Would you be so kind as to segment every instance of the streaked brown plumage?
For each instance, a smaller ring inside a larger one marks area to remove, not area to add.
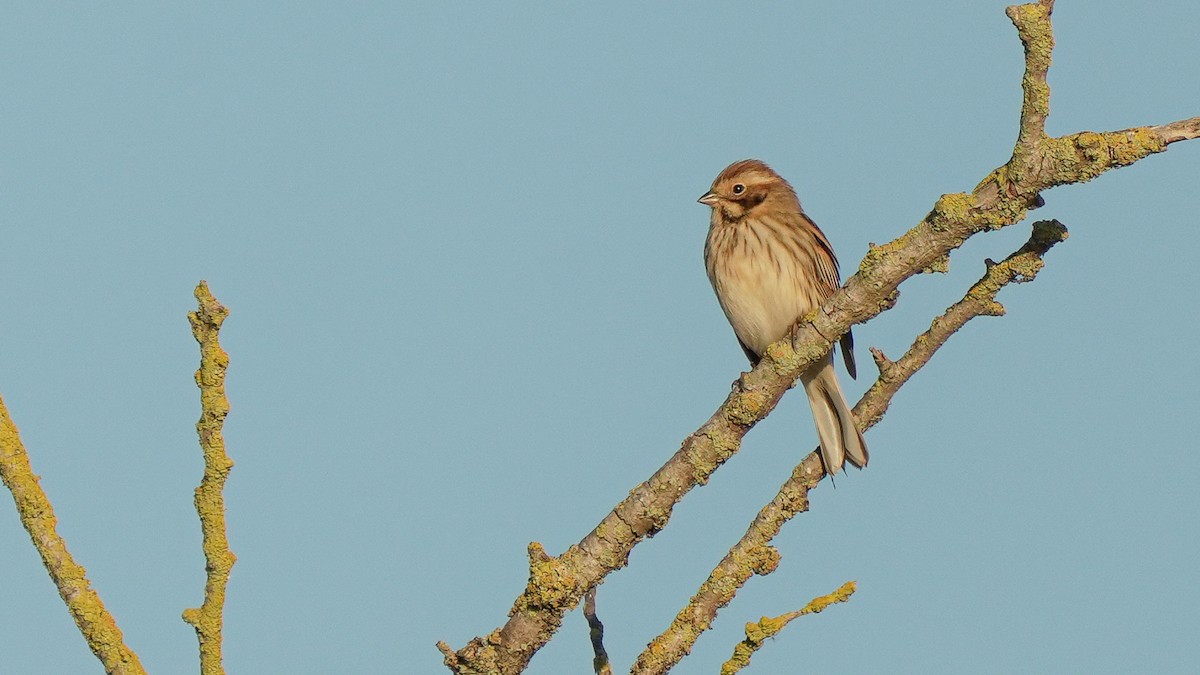
[[[820,306],[840,285],[837,260],[825,235],[805,214],[791,185],[763,162],[751,159],[735,162],[720,173],[699,201],[713,208],[704,254],[707,272],[721,306],[749,360],[756,365],[769,344],[784,338],[798,319]],[[861,469],[869,462],[866,446],[838,383],[831,353],[800,376],[811,406],[826,470],[831,475],[841,471],[846,460]],[[849,332],[840,341],[848,372],[855,377],[852,336]]]

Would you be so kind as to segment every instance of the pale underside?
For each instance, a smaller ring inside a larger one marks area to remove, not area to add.
[[[789,226],[773,218],[759,216],[758,221],[763,227],[756,231],[746,220],[712,225],[706,244],[707,272],[722,308],[742,345],[760,356],[769,344],[785,337],[794,323],[820,305],[837,287],[836,265],[824,257],[824,248],[810,232]],[[818,259],[811,254],[818,251]]]

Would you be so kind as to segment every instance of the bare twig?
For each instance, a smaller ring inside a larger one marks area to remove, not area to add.
[[[185,609],[182,618],[196,630],[200,649],[200,670],[203,675],[220,675],[224,673],[221,651],[224,601],[229,576],[236,557],[230,550],[226,532],[223,487],[234,464],[226,452],[221,430],[229,408],[224,386],[229,357],[219,344],[218,332],[229,311],[214,298],[205,282],[201,281],[195,291],[199,309],[188,314],[194,336],[200,346],[201,364],[194,377],[201,392],[202,414],[196,426],[205,462],[204,474],[194,496],[195,505],[201,521],[202,545],[206,560],[206,583],[202,607]]]
[[[762,617],[759,622],[746,624],[745,629],[746,638],[734,648],[733,656],[721,666],[720,675],[732,675],[750,664],[752,655],[769,639],[774,637],[791,621],[803,615],[819,613],[833,604],[847,602],[856,590],[856,583],[851,581],[844,584],[831,594],[815,598],[803,608],[777,617]]]
[[[817,486],[823,475],[823,465],[816,450],[797,465],[771,502],[761,510],[739,542],[733,546],[666,630],[652,641],[638,658],[631,672],[640,675],[663,674],[685,656],[700,635],[711,626],[719,610],[729,603],[744,583],[754,574],[764,575],[774,571],[779,563],[779,553],[769,544],[785,523],[797,514],[809,510],[808,492]],[[999,291],[1008,283],[1021,283],[1032,280],[1044,264],[1042,258],[1049,249],[1067,238],[1067,229],[1055,220],[1035,223],[1030,240],[1001,263],[987,262],[987,272],[967,292],[964,297],[932,321],[930,329],[918,336],[904,356],[893,363],[877,350],[873,350],[881,374],[855,406],[854,413],[860,430],[866,430],[882,419],[896,391],[929,361],[941,346],[970,320],[978,316],[1000,316],[1005,310],[995,299]]]
[[[1148,128],[1160,137],[1165,144],[1169,144],[1180,141],[1195,139],[1200,137],[1200,117],[1194,117],[1189,119],[1179,121],[1163,125],[1155,126]]]
[[[597,587],[593,587],[585,593],[584,610],[584,615],[589,627],[589,635],[594,654],[593,667],[596,675],[612,675],[612,668],[606,651],[603,644],[604,632],[604,627],[597,615],[595,606]]]

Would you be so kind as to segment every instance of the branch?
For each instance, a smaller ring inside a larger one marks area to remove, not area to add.
[[[0,398],[0,477],[11,492],[22,524],[28,532],[52,580],[89,647],[110,675],[146,675],[137,655],[124,643],[123,634],[86,577],[86,570],[74,561],[56,527],[57,520],[50,502],[33,472],[28,455],[19,437],[19,432]]]
[[[603,644],[604,628],[596,613],[595,601],[597,589],[593,587],[585,593],[584,615],[589,627],[589,634],[594,653],[593,666],[596,675],[612,675],[612,667]]]
[[[713,570],[687,605],[677,615],[668,629],[651,641],[637,660],[631,672],[640,675],[665,673],[687,654],[698,637],[712,625],[719,610],[729,604],[738,591],[753,574],[767,575],[777,568],[781,555],[769,544],[786,522],[809,507],[808,492],[817,486],[824,474],[819,452],[815,450],[798,465],[770,503],[761,510],[746,532]],[[947,340],[970,320],[978,316],[1001,316],[1005,310],[995,299],[1000,289],[1010,283],[1024,283],[1033,279],[1044,264],[1043,257],[1050,248],[1067,238],[1067,229],[1055,220],[1035,223],[1030,240],[999,264],[988,260],[986,274],[967,291],[964,297],[932,321],[930,328],[917,337],[905,355],[899,361],[891,362],[878,350],[872,349],[879,371],[879,377],[854,407],[855,418],[860,430],[865,431],[881,420],[896,392],[925,365]]]
[[[1043,257],[1052,247],[1068,238],[1067,228],[1056,220],[1034,222],[1031,236],[1024,245],[1000,263],[986,260],[987,272],[967,292],[963,298],[933,320],[929,329],[918,336],[906,353],[897,362],[890,362],[878,349],[871,350],[881,374],[853,409],[861,429],[867,429],[879,422],[886,412],[895,393],[919,370],[924,366],[948,339],[969,321],[978,316],[1003,316],[1006,310],[995,298],[1002,288],[1011,283],[1026,283],[1032,281],[1044,265]]]
[[[747,623],[745,627],[746,639],[735,647],[733,656],[721,666],[720,675],[732,675],[749,665],[753,654],[769,639],[773,638],[791,621],[803,615],[819,613],[833,604],[847,602],[856,590],[855,582],[849,581],[831,594],[813,599],[803,609],[772,618],[762,617],[758,623]]]
[[[1150,131],[1158,136],[1165,145],[1180,141],[1194,139],[1200,137],[1200,116],[1163,125],[1149,127]]]
[[[229,311],[214,298],[205,282],[201,281],[195,290],[199,310],[188,314],[194,336],[200,346],[201,364],[194,377],[201,392],[202,414],[196,426],[205,462],[204,475],[195,491],[194,502],[200,518],[203,538],[202,545],[206,560],[206,582],[203,602],[200,608],[184,609],[183,620],[195,628],[200,648],[200,670],[203,675],[220,675],[224,673],[221,651],[224,601],[229,576],[236,557],[229,548],[226,532],[223,487],[234,464],[226,452],[221,430],[230,406],[225,394],[224,383],[229,357],[219,344],[218,332]]]
[[[1085,182],[1111,169],[1124,166],[1166,149],[1170,142],[1195,137],[1197,120],[1104,133],[1086,132],[1050,139],[1042,131],[1049,108],[1049,90],[1043,84],[1053,44],[1048,0],[1008,10],[1025,48],[1026,71],[1020,133],[1012,158],[980,182],[972,192],[943,195],[920,223],[892,242],[871,248],[854,275],[796,330],[792,338],[771,345],[757,367],[743,376],[714,416],[684,441],[679,451],[647,481],[637,487],[589,534],[558,557],[549,557],[535,541],[531,546],[528,588],[516,599],[504,626],[454,652],[441,643],[447,666],[457,673],[519,673],[560,626],[565,612],[575,607],[585,592],[609,573],[626,565],[633,547],[665,526],[675,505],[694,487],[706,483],[713,472],[738,450],[742,437],[768,414],[806,368],[823,357],[842,334],[895,305],[901,282],[935,265],[974,234],[1018,223],[1040,199],[1040,191],[1059,185]]]
[[[1018,35],[1025,50],[1025,71],[1022,81],[1023,98],[1018,137],[1013,156],[1014,160],[1035,155],[1038,144],[1044,139],[1045,121],[1049,114],[1050,91],[1047,82],[1047,73],[1050,66],[1054,40],[1049,18],[1053,8],[1054,0],[1043,0],[1029,4],[1006,7],[1006,14],[1018,29]]]

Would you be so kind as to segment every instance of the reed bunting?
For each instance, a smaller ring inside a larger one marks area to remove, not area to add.
[[[713,209],[704,252],[706,271],[722,308],[752,366],[758,363],[768,345],[787,336],[797,320],[820,306],[840,285],[838,263],[828,239],[803,211],[793,187],[766,164],[749,158],[732,164],[722,171],[699,201]],[[831,476],[841,471],[846,460],[860,469],[868,464],[867,447],[839,385],[831,352],[800,376],[812,410],[826,472]],[[855,377],[852,334],[848,332],[840,342],[848,372]]]

